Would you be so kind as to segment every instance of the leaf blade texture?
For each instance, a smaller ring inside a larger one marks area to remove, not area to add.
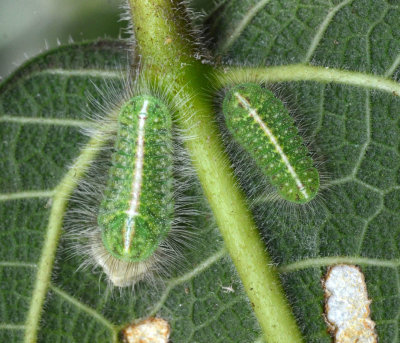
[[[398,342],[399,283],[400,169],[398,117],[400,102],[396,94],[342,84],[296,80],[279,84],[280,93],[302,122],[304,136],[310,139],[328,175],[327,188],[321,191],[321,201],[299,221],[297,212],[277,206],[260,190],[254,191],[255,184],[251,178],[242,184],[245,191],[257,198],[252,209],[268,248],[281,273],[285,289],[307,342],[331,342],[323,317],[323,291],[320,281],[329,265],[337,263],[356,263],[364,273],[371,305],[371,317],[375,322],[380,342]],[[0,265],[2,306],[0,310],[0,341],[16,342],[23,341],[24,327],[51,205],[50,196],[87,139],[78,130],[86,121],[82,109],[93,106],[87,101],[87,93],[97,94],[94,85],[102,87],[108,77],[118,74],[118,65],[125,65],[126,53],[120,51],[120,43],[99,42],[86,45],[65,47],[36,58],[21,68],[0,86],[0,134],[3,143],[0,148],[0,205],[1,225]],[[144,285],[133,294],[112,294],[98,274],[77,269],[81,262],[78,257],[71,258],[65,241],[61,237],[38,337],[38,342],[111,342],[120,327],[135,319],[157,314],[170,320],[173,342],[254,342],[260,338],[259,329],[212,220],[203,218],[196,224],[200,233],[202,245],[187,251],[184,272],[173,274],[159,290]],[[215,8],[203,0],[193,4],[211,14],[206,20],[215,43],[213,53],[221,56],[224,63],[264,66],[304,63],[383,76],[398,81],[400,54],[399,8],[396,1],[239,1],[233,0]],[[207,204],[201,204],[203,212],[207,213]],[[223,287],[233,287],[233,293]]]

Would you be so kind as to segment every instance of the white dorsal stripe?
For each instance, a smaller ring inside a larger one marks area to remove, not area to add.
[[[128,252],[131,242],[133,236],[135,232],[135,226],[134,217],[138,215],[138,209],[140,202],[140,196],[142,184],[144,157],[145,126],[145,122],[147,118],[148,112],[148,107],[149,101],[145,100],[139,114],[138,136],[137,139],[137,148],[135,158],[135,164],[134,175],[132,183],[131,192],[131,197],[129,205],[129,209],[127,211],[128,218],[125,225],[126,229],[125,231],[124,248],[125,252]]]
[[[264,132],[272,143],[285,165],[300,191],[307,200],[310,197],[305,188],[298,175],[294,169],[276,138],[271,131],[265,124],[258,114],[256,110],[252,108],[250,103],[239,93],[235,92],[234,94],[240,103],[249,113],[250,117],[254,119]]]

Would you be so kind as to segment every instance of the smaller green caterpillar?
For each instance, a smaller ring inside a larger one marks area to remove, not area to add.
[[[223,111],[227,127],[233,137],[251,156],[276,188],[281,197],[293,203],[303,204],[312,200],[316,195],[319,189],[320,180],[318,171],[315,167],[307,149],[295,126],[294,121],[282,101],[276,98],[272,92],[255,83],[243,83],[235,86],[228,91],[223,102]]]
[[[131,99],[122,106],[118,118],[117,136],[115,142],[111,165],[103,198],[98,213],[97,220],[101,233],[101,240],[105,250],[101,249],[95,257],[102,266],[116,286],[124,286],[143,277],[137,274],[144,274],[154,261],[156,251],[171,229],[174,206],[173,201],[173,188],[172,121],[168,108],[159,100],[151,96],[138,96]]]

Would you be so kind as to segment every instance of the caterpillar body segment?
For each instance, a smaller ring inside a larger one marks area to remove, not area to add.
[[[98,214],[98,224],[101,231],[102,243],[109,254],[116,259],[113,263],[117,265],[121,261],[132,263],[145,261],[149,263],[160,244],[171,229],[174,205],[173,200],[173,188],[172,121],[168,108],[159,100],[151,96],[139,96],[133,98],[122,106],[118,119],[117,135],[112,156],[112,164],[109,171],[107,184]],[[100,262],[103,266],[107,263],[104,256]]]
[[[227,128],[234,138],[250,155],[275,187],[282,198],[290,202],[301,204],[307,203],[315,197],[319,189],[320,180],[318,172],[303,140],[300,136],[293,119],[283,103],[270,91],[257,84],[249,83],[243,83],[235,86],[228,91],[223,102],[223,111]]]

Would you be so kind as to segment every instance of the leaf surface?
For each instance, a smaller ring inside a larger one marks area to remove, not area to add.
[[[399,124],[400,101],[397,92],[386,92],[352,86],[344,81],[342,85],[326,82],[289,82],[274,86],[298,119],[305,136],[322,162],[321,170],[326,174],[325,188],[321,192],[320,202],[309,211],[305,211],[301,221],[288,209],[270,202],[261,195],[255,213],[270,251],[281,269],[285,287],[308,342],[330,342],[323,318],[323,294],[321,282],[327,266],[338,263],[353,263],[360,266],[365,275],[371,303],[372,318],[376,323],[380,342],[398,342],[399,308],[399,199],[399,170],[400,165],[399,146],[400,133]],[[237,65],[286,65],[302,63],[365,73],[397,80],[400,69],[400,32],[398,28],[399,6],[397,1],[234,1],[226,2],[210,19],[216,55],[221,55],[226,63]]]
[[[98,91],[111,91],[110,86],[122,92],[123,82],[120,71],[126,64],[126,47],[116,42],[99,42],[61,48],[39,57],[20,69],[2,85],[0,98],[2,150],[1,186],[2,192],[0,200],[2,221],[1,260],[0,264],[2,297],[0,341],[21,342],[26,330],[25,321],[31,302],[41,257],[46,253],[43,242],[49,234],[49,214],[57,206],[50,201],[55,189],[86,143],[87,138],[80,130],[93,124],[88,117],[100,104],[104,105],[106,101]],[[39,342],[108,342],[117,340],[119,329],[133,321],[151,315],[161,316],[169,321],[172,328],[172,339],[179,342],[236,341],[253,341],[259,334],[257,324],[238,280],[204,201],[197,200],[196,207],[203,215],[194,219],[197,235],[192,237],[192,247],[184,252],[183,257],[164,284],[151,285],[139,284],[135,290],[112,291],[99,270],[78,270],[84,259],[72,253],[67,239],[61,238],[54,263],[50,286],[45,300],[39,333]],[[195,185],[192,191],[194,197],[200,186]]]
[[[400,235],[400,155],[399,97],[389,92],[324,82],[295,81],[275,86],[301,123],[303,133],[312,143],[327,179],[318,202],[300,214],[292,208],[272,202],[259,183],[250,178],[241,183],[252,199],[253,211],[273,259],[279,266],[285,288],[307,342],[332,342],[323,319],[323,291],[320,281],[329,265],[337,263],[354,263],[361,266],[366,278],[373,318],[376,323],[380,342],[398,342]],[[22,342],[44,242],[48,231],[48,217],[53,208],[50,197],[87,140],[78,127],[89,125],[86,114],[96,111],[88,98],[89,93],[102,102],[96,87],[105,88],[111,81],[120,88],[118,68],[126,64],[126,53],[120,43],[98,42],[65,47],[38,57],[22,67],[0,86],[0,126],[2,142],[0,146],[0,233],[2,238],[0,242],[0,341]],[[199,237],[193,247],[184,251],[185,262],[160,286],[141,284],[135,291],[111,292],[98,270],[77,270],[83,258],[71,255],[65,238],[60,240],[39,331],[39,342],[109,342],[116,339],[118,330],[132,320],[156,314],[167,319],[172,324],[172,342],[253,342],[260,336],[259,329],[206,205],[201,202],[197,205],[203,215],[195,219]],[[399,6],[396,1],[267,1],[247,1],[231,0],[216,8],[204,1],[196,1],[196,7],[210,13],[206,20],[214,42],[214,54],[227,63],[237,65],[284,65],[303,63],[350,70],[396,79],[400,62]],[[198,194],[198,186],[192,192]]]

